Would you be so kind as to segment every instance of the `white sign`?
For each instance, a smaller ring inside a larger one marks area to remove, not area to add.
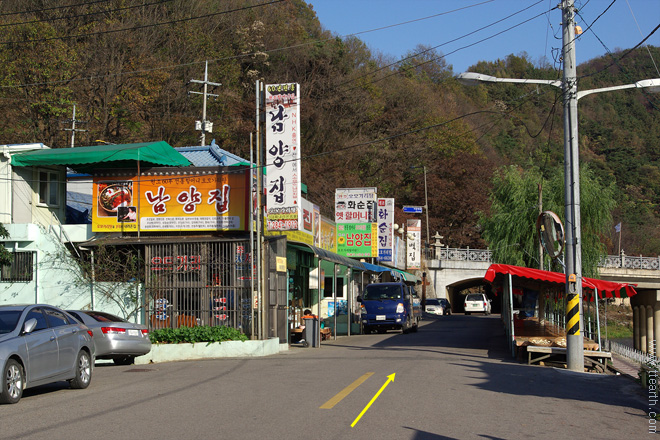
[[[407,219],[407,269],[421,269],[421,220],[411,219]]]
[[[266,107],[266,174],[265,183],[268,223],[268,230],[299,230],[299,212],[301,196],[300,131],[300,103],[299,84],[295,83],[284,84],[266,85],[266,95],[265,99]]]
[[[376,216],[378,235],[378,260],[384,262],[393,262],[393,248],[394,230],[393,226],[394,218],[394,198],[378,198],[377,203],[378,204]]]
[[[375,212],[377,201],[377,188],[337,188],[335,195],[335,221],[337,224],[356,223],[371,223],[375,222]]]

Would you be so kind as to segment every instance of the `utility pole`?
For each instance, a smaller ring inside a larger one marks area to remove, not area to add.
[[[577,92],[574,4],[574,0],[562,0],[562,7],[563,80],[564,108],[565,192],[566,236],[566,316],[567,366],[570,371],[584,371],[584,355],[583,351],[584,343],[582,333],[582,274],[579,164],[577,103],[578,99]]]
[[[213,123],[206,119],[207,100],[207,96],[211,96],[216,98],[220,95],[209,93],[208,90],[208,86],[218,87],[222,84],[208,81],[208,61],[205,62],[205,69],[204,80],[195,80],[193,79],[188,82],[203,84],[203,92],[189,91],[188,94],[199,94],[203,95],[203,104],[202,121],[196,121],[196,130],[201,130],[200,142],[203,147],[206,143],[205,138],[205,134],[208,130],[210,134],[212,131]]]
[[[73,108],[73,115],[71,120],[67,120],[64,122],[71,122],[72,124],[72,128],[68,129],[64,129],[64,131],[71,131],[71,148],[74,148],[75,144],[75,134],[78,130],[78,132],[84,132],[88,130],[78,129],[76,129],[76,123],[79,122],[85,122],[81,120],[76,120],[76,106],[74,103]]]

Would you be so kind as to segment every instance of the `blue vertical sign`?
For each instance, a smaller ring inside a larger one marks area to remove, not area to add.
[[[394,198],[378,198],[376,218],[378,231],[378,261],[387,262],[393,262],[393,248],[394,230],[393,226],[394,216]]]

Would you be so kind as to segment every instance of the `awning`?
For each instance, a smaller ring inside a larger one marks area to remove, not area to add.
[[[550,283],[561,285],[565,285],[566,278],[565,274],[541,270],[510,265],[498,264],[492,264],[487,271],[484,277],[487,282],[492,282],[496,279],[498,275],[508,275]],[[600,298],[606,297],[610,298],[615,297],[631,297],[637,293],[634,288],[635,284],[619,283],[583,277],[582,282],[583,288],[591,290],[597,290]]]
[[[387,272],[392,270],[393,269],[387,267],[376,265],[370,263],[364,262],[362,262],[363,265],[366,271],[377,273]]]
[[[403,277],[404,281],[417,284],[422,282],[421,278],[415,275],[408,272],[405,272],[398,269],[391,269],[392,272],[400,274]]]
[[[315,246],[300,242],[296,242],[288,241],[287,243],[295,248],[314,253],[317,258],[329,261],[359,270],[365,271],[365,268],[362,262],[337,254]]]
[[[141,166],[173,166],[177,167],[190,166],[190,162],[165,141],[114,145],[104,145],[83,147],[36,150],[12,155],[11,162],[12,166],[50,166],[59,165],[66,166],[83,173],[90,173],[97,169],[120,168],[136,168],[136,162],[139,161]]]

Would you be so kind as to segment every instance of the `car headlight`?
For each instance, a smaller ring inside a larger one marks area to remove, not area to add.
[[[404,304],[402,303],[397,304],[396,313],[404,313],[405,311]]]

